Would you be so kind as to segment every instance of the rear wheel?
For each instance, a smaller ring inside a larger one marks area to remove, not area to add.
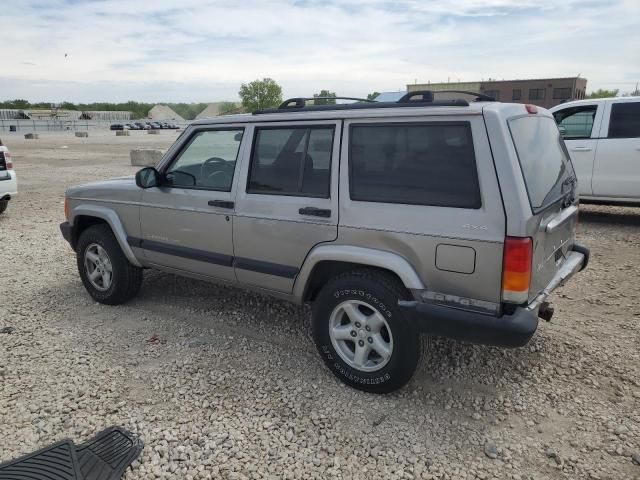
[[[83,283],[89,294],[98,302],[112,305],[124,303],[137,295],[142,282],[142,269],[131,264],[122,251],[116,239],[108,225],[100,224],[89,227],[81,234],[77,244],[76,253],[78,270]]]
[[[407,291],[391,276],[372,270],[356,270],[336,277],[325,285],[314,302],[313,311],[313,333],[317,348],[326,364],[339,379],[352,387],[374,393],[387,393],[395,390],[406,384],[415,371],[420,355],[420,339],[398,306],[398,300],[407,298]]]
[[[0,214],[1,214],[7,209],[9,201],[7,200],[3,200],[1,201],[0,202]]]

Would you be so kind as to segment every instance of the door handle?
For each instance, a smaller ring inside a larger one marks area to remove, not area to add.
[[[208,201],[208,203],[209,207],[210,206],[228,209],[233,209],[234,207],[234,202],[230,201],[218,200],[212,200]]]
[[[592,148],[590,147],[582,146],[579,146],[571,148],[571,151],[592,151]]]
[[[331,217],[331,210],[327,209],[321,209],[314,207],[305,207],[299,209],[299,214],[302,215],[314,216],[327,218]]]

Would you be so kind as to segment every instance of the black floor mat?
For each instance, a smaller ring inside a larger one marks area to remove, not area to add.
[[[0,465],[0,480],[119,480],[126,469],[142,451],[143,442],[125,430],[118,427],[111,427],[101,432],[92,439],[77,446],[70,440],[64,440],[33,453]]]
[[[114,480],[119,479],[126,469],[142,451],[143,443],[131,434],[118,427],[111,427],[101,432],[92,439],[76,447],[77,458],[84,480]]]
[[[52,445],[40,450],[4,464],[0,464],[0,480],[22,480],[26,479],[41,480],[81,480],[82,478],[78,464],[74,444],[69,439]]]

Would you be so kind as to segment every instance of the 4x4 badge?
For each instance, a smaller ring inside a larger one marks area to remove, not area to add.
[[[479,225],[465,224],[461,227],[463,228],[473,230],[488,230],[488,227],[485,225]]]

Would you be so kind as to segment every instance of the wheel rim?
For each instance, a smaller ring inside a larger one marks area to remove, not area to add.
[[[105,291],[109,289],[112,283],[113,274],[111,261],[105,249],[96,243],[92,243],[85,249],[84,258],[84,264],[87,277],[92,286],[98,290]]]
[[[383,368],[389,361],[393,353],[393,339],[390,328],[384,316],[376,309],[367,303],[356,300],[348,300],[337,305],[330,316],[329,329],[329,334],[334,348],[343,361],[353,368],[361,371],[370,372]]]

